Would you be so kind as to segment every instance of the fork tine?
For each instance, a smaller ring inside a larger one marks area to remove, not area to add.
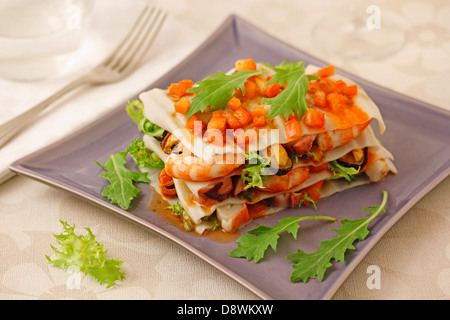
[[[154,41],[159,33],[161,28],[164,23],[165,19],[167,18],[167,14],[161,10],[158,10],[155,14],[153,21],[147,29],[145,34],[142,35],[142,42],[139,44],[134,52],[130,53],[130,56],[127,61],[122,64],[119,69],[119,72],[123,72],[127,69],[131,70],[143,59],[145,55],[149,50]]]
[[[120,68],[120,66],[124,60],[128,59],[128,57],[133,55],[135,51],[139,48],[142,36],[146,34],[148,29],[154,24],[155,15],[154,13],[156,8],[152,8],[150,12],[146,15],[145,19],[139,27],[129,39],[128,44],[126,48],[124,48],[123,52],[116,60],[112,67],[115,70]]]
[[[134,24],[128,33],[123,39],[120,43],[111,53],[101,64],[102,65],[106,66],[112,63],[112,62],[119,54],[121,52],[127,47],[129,46],[129,42],[131,38],[135,35],[137,30],[139,30],[139,26],[141,25],[144,20],[144,23],[147,19],[148,13],[153,11],[155,9],[152,7],[146,6],[143,11],[142,11]]]

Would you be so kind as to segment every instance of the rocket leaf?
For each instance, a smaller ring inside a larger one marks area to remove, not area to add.
[[[317,278],[322,281],[325,273],[328,268],[332,266],[331,260],[344,263],[344,257],[347,250],[354,250],[353,242],[357,240],[361,241],[365,239],[369,233],[367,227],[370,222],[378,216],[381,212],[385,211],[385,207],[388,195],[386,191],[383,191],[383,196],[382,203],[378,206],[369,207],[362,210],[365,211],[372,211],[371,215],[367,217],[355,220],[350,220],[346,219],[340,220],[342,224],[341,228],[336,230],[338,237],[328,240],[322,241],[319,250],[313,253],[308,254],[299,249],[296,253],[288,255],[287,258],[296,262],[293,266],[293,270],[291,274],[291,281],[296,282],[301,281],[305,282],[309,279]]]
[[[299,227],[299,222],[311,219],[324,219],[334,221],[334,218],[323,216],[306,216],[302,217],[291,217],[280,219],[278,225],[271,227],[260,225],[256,228],[248,231],[241,236],[237,241],[239,243],[236,249],[233,250],[228,254],[232,257],[245,257],[249,262],[252,258],[256,263],[263,258],[266,251],[270,246],[275,252],[277,249],[277,244],[280,232],[286,231],[291,234],[296,239]]]
[[[203,80],[197,82],[198,86],[194,86],[186,91],[198,93],[192,99],[191,105],[186,116],[188,118],[200,111],[200,112],[204,111],[207,107],[211,107],[213,110],[224,109],[233,94],[235,89],[241,89],[243,94],[245,94],[245,87],[244,85],[248,78],[254,76],[263,74],[265,72],[263,71],[242,70],[228,75],[219,71],[218,74],[211,74]]]
[[[271,105],[271,111],[267,117],[274,117],[278,115],[284,115],[287,119],[289,115],[298,115],[300,120],[304,112],[308,110],[305,98],[310,80],[319,79],[315,76],[305,74],[305,69],[303,61],[297,63],[285,61],[273,69],[276,71],[275,75],[266,83],[278,83],[282,85],[287,83],[287,87],[280,93],[276,96],[271,98],[264,98],[261,103],[266,103]]]
[[[104,188],[101,195],[109,199],[114,204],[118,204],[122,209],[127,210],[132,200],[142,191],[134,185],[134,182],[145,182],[149,183],[150,181],[147,176],[147,172],[138,172],[132,171],[126,168],[126,157],[128,153],[127,151],[121,151],[116,154],[110,155],[110,156],[104,165],[103,165],[96,161],[97,164],[106,171],[100,175],[110,181],[110,185]]]

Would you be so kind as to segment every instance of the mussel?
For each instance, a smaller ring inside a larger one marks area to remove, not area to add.
[[[276,175],[282,176],[286,174],[293,169],[293,163],[288,153],[285,149],[281,144],[276,144],[271,146],[270,146],[262,152],[262,156],[270,160],[270,167],[267,169]]]
[[[349,152],[345,155],[338,159],[337,162],[341,165],[345,167],[358,169],[362,169],[367,163],[368,159],[368,148],[366,147],[362,149],[361,148],[355,149]]]
[[[167,154],[176,153],[177,151],[177,145],[178,147],[180,141],[172,134],[170,132],[166,131],[165,131],[163,135],[163,138],[161,142],[161,147],[164,153],[165,152]]]

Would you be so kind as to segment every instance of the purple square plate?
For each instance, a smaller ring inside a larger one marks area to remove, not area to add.
[[[228,275],[263,299],[330,299],[342,283],[389,228],[421,198],[450,173],[450,112],[389,90],[341,70],[336,70],[361,85],[379,107],[387,125],[387,131],[379,140],[395,155],[395,164],[399,171],[397,175],[390,175],[380,183],[360,186],[321,200],[317,213],[310,207],[287,210],[263,219],[256,219],[244,228],[242,232],[262,224],[273,227],[281,218],[293,215],[331,215],[339,219],[354,219],[363,217],[362,208],[380,204],[383,190],[388,191],[389,195],[386,212],[377,217],[369,226],[370,234],[365,240],[356,243],[355,248],[346,254],[345,264],[335,263],[326,273],[322,283],[315,279],[307,282],[291,283],[292,262],[284,257],[300,248],[307,253],[317,250],[321,241],[335,237],[336,233],[331,230],[339,228],[339,222],[307,221],[302,224],[296,241],[289,235],[281,235],[277,253],[269,249],[265,258],[256,264],[245,259],[229,257],[228,253],[237,246],[235,241],[222,242],[184,232],[177,227],[167,223],[162,217],[146,209],[152,193],[145,185],[137,185],[144,192],[135,200],[128,211],[124,211],[101,196],[102,189],[107,185],[107,181],[99,176],[103,171],[95,162],[105,163],[109,155],[126,149],[130,142],[139,136],[139,132],[124,110],[126,100],[109,113],[77,132],[57,142],[14,162],[10,167],[13,171],[64,190],[107,209],[175,242]],[[163,88],[174,82],[187,78],[197,81],[212,73],[228,70],[237,59],[251,57],[256,61],[277,64],[286,58],[324,67],[327,63],[286,44],[263,32],[237,16],[232,15],[194,52],[148,88]],[[138,97],[138,93],[130,100]]]

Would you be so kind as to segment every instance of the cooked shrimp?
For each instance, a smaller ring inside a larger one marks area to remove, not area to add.
[[[300,167],[292,170],[287,173],[287,174],[279,176],[280,175],[270,175],[268,180],[263,180],[263,184],[264,188],[263,191],[272,192],[278,192],[288,190],[295,187],[299,185],[307,179],[309,178],[309,167]]]
[[[370,124],[371,120],[365,122],[346,129],[338,129],[318,134],[317,139],[318,146],[321,151],[327,151],[335,148],[348,142],[361,134],[364,130]]]
[[[244,164],[245,160],[243,154],[221,154],[217,155],[210,161],[206,161],[201,158],[195,156],[188,152],[187,153],[185,148],[182,153],[178,154],[172,153],[167,159],[165,163],[165,169],[168,175],[174,178],[190,181],[207,181],[221,177],[225,177],[240,166]]]

